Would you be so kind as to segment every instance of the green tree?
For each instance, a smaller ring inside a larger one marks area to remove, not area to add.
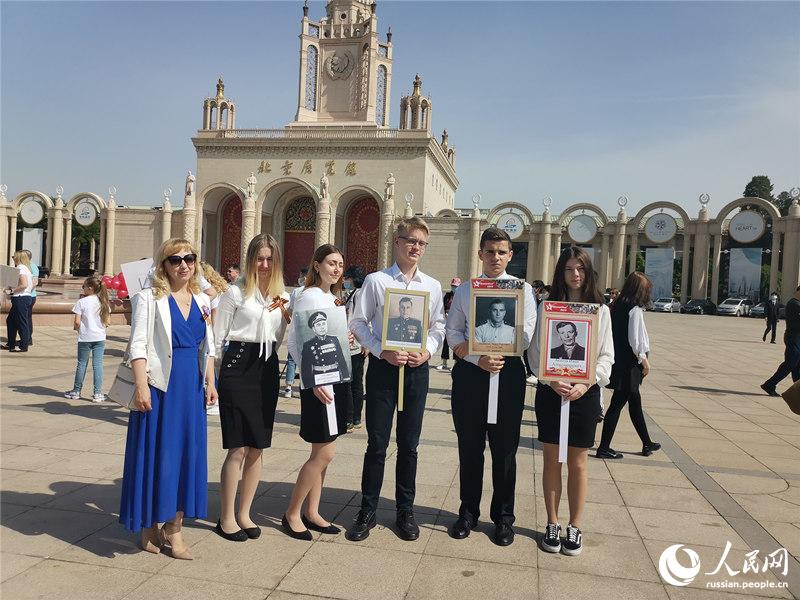
[[[743,197],[757,197],[774,203],[775,199],[772,194],[773,186],[768,176],[764,175],[757,175],[752,177],[751,181],[746,186],[743,193]]]
[[[788,191],[783,191],[777,196],[776,200],[776,204],[781,213],[781,215],[786,216],[788,215],[789,208],[792,202],[792,199]]]

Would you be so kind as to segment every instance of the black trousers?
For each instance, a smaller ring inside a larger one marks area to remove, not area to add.
[[[376,511],[383,481],[386,452],[389,444],[397,400],[398,378],[399,368],[377,357],[370,355],[366,379],[366,427],[368,435],[368,443],[363,462],[362,481],[362,509]],[[416,490],[417,451],[429,382],[429,366],[427,362],[416,368],[404,367],[404,410],[397,413],[396,439],[397,447],[395,496],[397,509],[412,509]]]
[[[347,423],[360,423],[362,414],[364,395],[364,387],[363,376],[365,356],[359,352],[358,354],[351,355],[352,379],[348,387],[347,398]]]
[[[450,352],[448,343],[446,339],[443,342],[442,346],[441,357],[444,360],[448,360],[450,357]]]
[[[489,373],[465,360],[457,361],[452,372],[452,415],[458,439],[460,470],[460,501],[459,515],[475,523],[479,517],[483,482],[484,454],[487,436],[492,457],[492,472],[493,492],[490,511],[492,522],[513,525],[516,475],[516,453],[518,448],[526,387],[524,364],[519,357],[506,357],[504,366],[500,373],[498,397],[498,413],[497,424],[487,425]]]
[[[762,337],[762,340],[766,341],[766,337],[771,330],[771,342],[775,343],[776,339],[777,327],[777,320],[769,320],[768,318],[766,328]]]
[[[22,350],[27,350],[30,342],[30,312],[31,296],[12,296],[11,301],[11,308],[7,316],[7,344],[9,349],[15,348],[17,344],[16,339],[19,335],[19,348]]]
[[[779,383],[790,373],[794,382],[800,380],[800,343],[791,341],[787,341],[785,348],[785,356],[784,361],[777,369],[773,376],[765,382],[765,386],[774,388]]]
[[[627,402],[628,405],[630,417],[635,429],[643,444],[651,443],[643,413],[641,396],[639,391],[629,391],[615,390],[612,396],[610,406],[607,410],[604,418],[602,434],[601,440],[599,448],[609,449],[621,412]]]
[[[37,299],[36,297],[32,296],[30,305],[29,310],[29,315],[28,319],[29,325],[29,339],[31,344],[33,343],[32,338],[34,328],[33,325],[32,312]]]

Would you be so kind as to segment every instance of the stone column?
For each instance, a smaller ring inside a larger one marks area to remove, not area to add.
[[[708,293],[707,289],[708,285],[707,278],[709,253],[708,238],[708,211],[704,206],[700,211],[696,225],[694,243],[693,275],[692,280],[692,299],[704,299],[708,298]]]
[[[773,220],[772,236],[773,234],[770,256],[770,271],[769,288],[768,293],[772,293],[773,291],[777,291],[779,266],[780,245],[781,232],[776,230],[776,224]]]
[[[106,211],[105,242],[104,248],[103,275],[113,275],[114,265],[115,226],[115,221],[116,203],[112,196],[109,200]]]
[[[387,186],[382,206],[380,218],[379,240],[378,253],[378,269],[387,268],[390,264],[392,257],[392,245],[394,218],[394,185]]]
[[[9,205],[6,198],[4,190],[0,188],[0,265],[7,265],[9,261],[8,253],[9,243]]]
[[[800,280],[800,208],[796,197],[789,209],[789,213],[785,221],[785,230],[783,248],[783,257],[781,294],[782,302],[786,302],[793,296]]]
[[[622,289],[624,280],[625,241],[627,218],[624,208],[621,208],[617,215],[616,234],[613,243],[613,269],[612,286]]]
[[[560,256],[561,252],[561,246],[562,236],[561,227],[560,223],[556,223],[557,231],[553,236],[552,263],[554,269],[557,262]]]
[[[47,212],[47,236],[45,258],[45,264],[51,269],[51,275],[55,274],[53,267],[53,245],[56,226],[55,227],[54,209],[49,209]],[[12,256],[16,249],[12,247]]]
[[[541,234],[539,242],[539,252],[540,268],[539,270],[541,278],[546,284],[551,280],[549,266],[551,258],[551,215],[549,208],[545,208],[542,219],[541,226]]]
[[[719,296],[719,278],[721,254],[722,235],[721,230],[719,232],[712,234],[713,239],[712,270],[711,292],[710,296],[711,300],[714,304],[718,304]]]
[[[316,219],[316,225],[315,248],[325,244],[330,243],[331,215],[331,206],[329,197],[325,197],[320,199],[317,206]]]
[[[12,207],[12,213],[9,220],[10,221],[9,230],[8,250],[9,250],[7,262],[6,264],[11,262],[11,258],[16,250],[17,216],[16,212]]]
[[[608,287],[609,271],[609,241],[610,235],[606,230],[606,226],[604,226],[602,234],[601,251],[599,270],[599,278],[600,286],[603,291]]]
[[[67,276],[71,275],[71,255],[72,233],[72,224],[73,214],[68,210],[66,209],[64,219],[64,262],[63,273]]]
[[[681,304],[685,304],[689,297],[689,259],[691,243],[691,235],[687,230],[684,224],[683,237],[682,270],[681,277]]]
[[[96,262],[96,251],[97,243],[93,238],[89,244],[89,268],[94,271],[98,270],[97,269]]]
[[[64,244],[62,214],[64,208],[63,201],[59,195],[56,200],[54,208],[52,210],[53,220],[52,218],[53,229],[49,232],[51,235],[48,246],[53,246],[48,252],[51,256],[51,264],[50,262],[51,275],[61,275],[63,268],[63,262]]]
[[[249,193],[242,204],[242,219],[241,242],[240,265],[246,265],[246,255],[249,244],[255,235],[255,198]]]
[[[541,278],[537,271],[538,266],[536,259],[536,235],[533,222],[529,225],[528,238],[528,248],[526,270],[526,280],[529,282]]]
[[[194,189],[192,188],[190,192],[184,196],[183,217],[183,238],[187,240],[195,247],[198,247],[195,242],[197,235],[196,215],[197,215]]]
[[[100,233],[100,237],[96,253],[96,259],[97,263],[94,272],[105,275],[105,269],[104,252],[106,236],[107,220],[106,209],[102,209],[100,215],[101,222]]]
[[[480,239],[481,233],[480,229],[481,221],[481,215],[479,207],[476,203],[472,213],[470,224],[470,277],[476,277],[481,274],[481,264],[478,255],[480,248]]]
[[[637,260],[639,249],[638,230],[634,230],[630,235],[631,241],[630,243],[631,245],[628,274],[636,271]]]
[[[171,238],[171,228],[172,212],[171,203],[168,198],[165,198],[161,215],[161,241],[162,245],[166,241]]]

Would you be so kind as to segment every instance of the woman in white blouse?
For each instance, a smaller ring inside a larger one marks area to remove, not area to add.
[[[642,403],[639,388],[644,377],[649,374],[650,368],[648,357],[650,347],[648,334],[645,326],[643,309],[650,301],[652,283],[643,273],[633,272],[628,277],[617,300],[612,305],[611,316],[615,353],[615,359],[608,387],[614,390],[609,408],[605,418],[600,445],[595,456],[606,459],[618,459],[623,457],[622,453],[616,451],[610,446],[621,411],[627,402],[632,423],[643,444],[642,455],[647,456],[660,449],[660,444],[651,440],[647,428],[642,409]]]
[[[221,470],[220,517],[215,530],[221,537],[233,541],[243,541],[260,537],[261,530],[251,519],[250,510],[261,473],[263,449],[270,447],[279,388],[278,359],[276,349],[282,341],[288,320],[288,294],[284,291],[281,255],[278,243],[271,235],[261,234],[251,240],[247,251],[243,277],[222,294],[214,324],[217,356],[221,356],[224,345],[229,344],[220,362],[218,387],[223,447],[228,453]],[[239,510],[235,511],[237,485],[239,490]]]
[[[537,384],[535,404],[539,440],[543,445],[543,470],[542,483],[547,514],[547,524],[541,548],[549,552],[563,551],[566,555],[578,555],[582,549],[582,534],[580,527],[588,490],[588,451],[593,446],[596,427],[601,410],[600,401],[600,388],[608,383],[614,359],[614,350],[609,311],[604,301],[590,257],[582,248],[571,246],[563,251],[558,259],[548,300],[599,304],[598,331],[598,354],[596,366],[596,384],[590,386],[561,381]],[[558,449],[560,422],[560,409],[562,398],[570,402],[567,467],[568,471],[567,492],[570,516],[563,544],[560,537],[561,527],[558,520],[558,511],[562,489],[561,465],[558,461]],[[528,350],[529,363],[537,376],[541,344],[545,338],[540,331]]]
[[[31,292],[33,285],[33,278],[30,268],[30,261],[26,251],[21,250],[14,253],[13,258],[14,263],[19,272],[17,285],[6,287],[5,292],[11,296],[11,308],[7,316],[7,336],[8,344],[2,348],[14,352],[27,352],[31,335],[30,309],[32,301]],[[19,348],[15,348],[17,335],[19,336]]]

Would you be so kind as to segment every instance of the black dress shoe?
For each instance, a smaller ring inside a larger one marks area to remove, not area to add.
[[[619,459],[623,458],[623,454],[614,450],[611,448],[598,448],[596,452],[595,457],[603,459]]]
[[[218,520],[214,530],[218,535],[229,541],[240,542],[246,541],[249,537],[245,531],[241,529],[237,531],[232,533],[228,533],[224,531],[221,525],[221,521]]]
[[[775,387],[770,387],[765,383],[760,386],[762,390],[764,390],[767,394],[771,396],[776,397],[780,396]]]
[[[313,537],[311,533],[307,529],[302,531],[294,531],[289,524],[285,514],[284,514],[282,518],[282,527],[287,534],[291,537],[295,539],[306,541],[312,541]]]
[[[304,525],[310,530],[316,531],[321,533],[333,535],[340,533],[341,529],[331,524],[327,526],[321,526],[316,524],[312,522],[304,515],[302,515],[301,518]]]
[[[474,527],[466,517],[459,517],[453,524],[450,529],[450,536],[455,539],[463,539],[469,536],[470,532]]]
[[[347,531],[345,537],[351,541],[361,541],[367,538],[371,529],[375,527],[377,522],[375,513],[372,511],[361,509],[357,515],[353,524]]]
[[[656,442],[651,442],[643,445],[642,454],[644,456],[650,456],[653,452],[661,449],[661,444]]]
[[[500,546],[508,546],[512,544],[514,540],[514,532],[511,526],[505,523],[496,523],[493,539],[494,543]]]
[[[399,536],[404,540],[409,541],[418,540],[420,531],[418,526],[415,521],[412,509],[400,509],[397,513],[396,525],[398,529]]]
[[[260,527],[257,526],[249,528],[241,528],[245,533],[249,539],[256,539],[260,537],[262,533]]]

